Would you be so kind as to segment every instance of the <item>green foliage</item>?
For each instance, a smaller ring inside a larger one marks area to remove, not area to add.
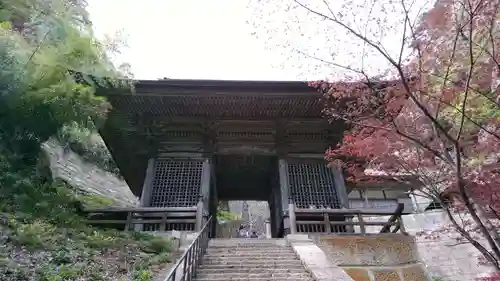
[[[28,194],[34,193],[39,194],[40,189],[44,190],[44,196],[51,197],[54,203],[49,205],[45,198],[42,202],[43,208],[34,204],[31,208],[24,203],[13,205],[3,204],[4,210],[9,210],[10,216],[4,212],[0,213],[0,232],[8,237],[7,250],[5,258],[5,262],[9,263],[9,257],[19,249],[25,249],[23,255],[30,259],[35,259],[43,252],[43,258],[39,260],[24,261],[15,268],[9,267],[0,270],[0,275],[17,275],[29,276],[38,280],[78,280],[84,276],[88,280],[114,280],[103,275],[119,264],[121,274],[131,274],[135,272],[139,272],[137,280],[149,280],[142,279],[152,266],[171,262],[172,243],[164,238],[143,233],[131,232],[122,232],[115,230],[104,230],[92,228],[83,223],[83,218],[79,217],[74,208],[74,202],[84,197],[88,200],[109,203],[99,197],[93,198],[89,195],[73,195],[70,190],[63,191],[68,187],[54,182],[50,185],[38,186],[24,186]],[[35,274],[29,271],[30,263],[36,263],[39,269]],[[56,207],[57,211],[47,212]],[[0,262],[2,257],[2,251],[0,251]],[[19,280],[14,278],[5,280]],[[103,259],[108,260],[103,264]]]
[[[90,195],[75,195],[66,184],[59,182],[52,182],[41,184],[34,183],[35,173],[34,169],[15,170],[5,162],[0,162],[3,169],[0,175],[0,182],[9,184],[0,186],[1,206],[0,212],[11,214],[0,216],[0,232],[6,234],[9,242],[7,246],[13,251],[20,246],[36,257],[35,253],[43,252],[49,253],[50,257],[41,261],[32,261],[38,264],[43,265],[38,273],[39,280],[76,280],[71,278],[73,273],[90,277],[94,275],[100,278],[90,280],[111,280],[101,277],[103,272],[109,270],[99,259],[104,256],[116,263],[122,264],[123,271],[146,270],[151,266],[170,262],[171,243],[161,238],[141,233],[94,229],[87,226],[78,215],[75,202],[80,202],[84,205],[92,205],[96,207],[112,204],[112,200],[100,196]],[[14,269],[8,269],[10,273],[4,272],[0,269],[0,274],[7,274],[18,277],[6,280],[14,280],[21,275],[32,274],[24,271],[29,264]],[[0,159],[9,159],[4,154]],[[86,261],[83,265],[78,261]],[[64,264],[64,271],[60,268]]]
[[[11,219],[9,225],[12,230],[12,234],[11,241],[17,245],[26,247],[32,249],[38,249],[49,248],[53,246],[55,241],[56,241],[60,238],[57,234],[57,229],[54,225],[41,221],[36,220],[30,223],[25,223],[19,222],[15,219]],[[43,235],[39,234],[43,233]]]
[[[41,270],[41,280],[44,281],[56,281],[73,280],[77,279],[80,275],[82,275],[84,268],[82,265],[68,265],[63,264],[59,268],[55,269],[51,268],[43,268],[43,270]]]
[[[134,281],[151,281],[152,279],[152,273],[148,271],[141,271],[137,273],[136,273],[134,277]]]
[[[74,150],[94,151],[89,155],[104,158],[105,153],[95,151],[87,140],[105,118],[109,107],[105,99],[95,95],[95,86],[129,86],[127,80],[119,80],[123,76],[112,65],[106,54],[106,48],[94,38],[82,0],[6,0],[0,2],[0,244],[0,275],[3,280],[39,280],[48,281],[89,280],[93,281],[116,280],[124,276],[135,275],[135,281],[151,280],[150,266],[170,261],[171,242],[158,237],[138,233],[96,229],[87,226],[79,213],[81,206],[109,206],[114,202],[101,196],[74,194],[72,189],[62,182],[53,182],[51,178],[41,174],[37,167],[42,155],[40,145],[53,137],[65,136]],[[106,160],[105,166],[112,167],[111,161]]]
[[[26,1],[3,1],[0,13],[2,17],[0,33],[0,141],[9,149],[23,156],[25,161],[34,160],[41,144],[61,130],[64,125],[75,123],[83,127],[91,127],[94,121],[101,122],[105,117],[109,106],[103,98],[95,96],[93,85],[119,85],[118,79],[119,75],[106,56],[104,47],[92,36],[91,27],[83,25],[76,15],[78,10],[68,8],[65,1]],[[42,13],[38,10],[32,10],[35,6],[43,10],[50,9],[47,13]],[[111,79],[93,79],[93,77],[111,77]],[[16,26],[23,26],[22,35]]]
[[[112,204],[112,200],[99,196],[86,194],[82,195],[74,194],[71,188],[62,182],[36,183],[36,170],[32,167],[13,166],[7,161],[1,161],[14,158],[5,154],[0,154],[0,221],[0,232],[8,237],[7,253],[0,252],[0,261],[4,258],[6,263],[12,263],[9,257],[21,247],[27,251],[23,255],[35,260],[24,261],[16,266],[0,267],[0,275],[12,276],[9,280],[23,280],[18,276],[29,276],[38,280],[76,280],[84,275],[89,280],[114,280],[102,277],[104,273],[112,270],[109,266],[119,265],[123,274],[139,271],[147,271],[152,266],[170,262],[171,242],[159,237],[142,233],[95,229],[86,225],[78,214],[78,205],[91,205],[97,207]],[[40,268],[35,274],[29,270],[30,263],[35,263]],[[36,260],[38,253],[45,253],[41,260]],[[109,259],[110,263],[102,263],[103,258]]]
[[[151,272],[146,270],[142,270],[135,273],[133,277],[133,281],[152,281],[153,279],[152,273]],[[123,280],[118,280],[121,281],[125,281]]]
[[[475,123],[466,118],[464,121],[464,128],[471,130],[479,130],[477,124],[483,125],[485,124],[498,123],[500,120],[500,112],[494,102],[496,93],[487,91],[479,92],[470,91],[467,96],[465,112],[461,111],[465,96],[465,92],[456,93],[456,99],[454,102],[452,107],[448,107],[443,110],[442,114],[445,120],[449,121],[456,129],[460,128],[462,116],[470,117]]]
[[[107,207],[116,206],[116,202],[112,199],[107,197],[93,194],[87,194],[83,195],[78,195],[77,198],[83,205],[86,208],[92,209],[95,208],[102,208]]]
[[[57,139],[62,146],[67,147],[90,163],[94,164],[100,168],[113,174],[121,178],[120,172],[106,146],[102,139],[97,134],[96,129],[93,125],[89,128],[81,127],[76,122],[63,127],[59,132],[57,136]]]
[[[239,219],[239,215],[219,208],[217,210],[217,220],[220,221],[230,221]]]

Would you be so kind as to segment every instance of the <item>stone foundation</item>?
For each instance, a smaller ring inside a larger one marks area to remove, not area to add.
[[[376,235],[321,235],[316,237],[319,245],[323,248],[330,261],[344,269],[344,271],[356,281],[428,281],[432,280],[426,271],[425,266],[420,260],[415,237],[401,234],[378,234]]]

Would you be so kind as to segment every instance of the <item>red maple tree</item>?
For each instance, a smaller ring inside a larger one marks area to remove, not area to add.
[[[410,46],[414,52],[409,58],[391,57],[379,43],[346,23],[343,15],[329,9],[326,15],[298,1],[294,1],[312,14],[337,25],[382,55],[393,69],[390,79],[370,78],[363,69],[354,69],[347,66],[342,67],[359,75],[361,81],[332,83],[321,81],[310,83],[324,94],[326,104],[325,115],[330,118],[344,121],[351,126],[344,136],[343,142],[327,151],[326,157],[335,164],[344,166],[348,181],[355,182],[366,180],[365,169],[369,167],[398,175],[405,173],[418,177],[422,185],[419,192],[444,205],[455,230],[479,250],[490,264],[500,271],[500,238],[496,229],[500,215],[500,110],[499,81],[500,1],[474,0],[438,0],[433,7],[414,24],[408,15],[404,21],[403,45]],[[465,224],[459,223],[454,215],[456,210],[467,212],[471,220]],[[403,11],[408,12],[405,1],[389,1],[389,5],[398,5]],[[481,239],[476,238],[475,233],[481,233]]]

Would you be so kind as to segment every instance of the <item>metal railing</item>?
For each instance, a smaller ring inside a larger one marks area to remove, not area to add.
[[[206,251],[210,239],[210,235],[212,224],[212,217],[210,217],[204,225],[200,232],[198,233],[196,237],[184,253],[178,260],[175,265],[170,271],[168,275],[163,281],[191,281],[195,276],[197,267],[200,263]]]
[[[404,208],[404,204],[398,204],[395,210],[391,211],[382,211],[374,209],[296,209],[292,202],[289,206],[290,232],[293,234],[302,232],[327,233],[345,232],[354,233],[354,226],[358,226],[362,235],[367,233],[366,226],[381,226],[379,233],[397,232],[406,233],[402,218],[402,212]],[[383,217],[386,216],[391,216],[387,221],[365,221],[364,217],[375,217],[377,216]],[[353,221],[354,217],[358,221]]]

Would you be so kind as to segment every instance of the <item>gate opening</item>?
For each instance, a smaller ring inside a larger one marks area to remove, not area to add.
[[[219,201],[217,213],[218,228],[217,237],[222,238],[234,238],[238,237],[245,238],[251,238],[256,236],[260,238],[266,237],[266,221],[270,221],[270,212],[269,203],[266,201],[261,201],[231,200],[229,201]],[[273,236],[269,232],[267,235]]]

